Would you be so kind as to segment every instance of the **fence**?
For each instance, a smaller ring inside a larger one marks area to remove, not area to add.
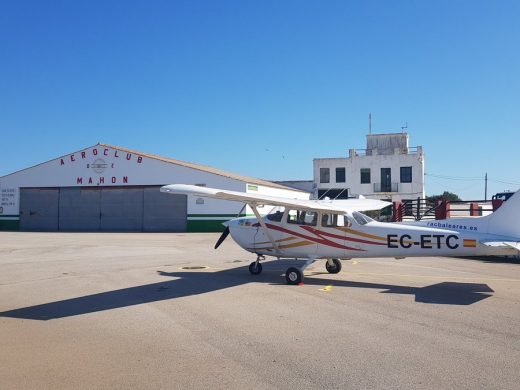
[[[499,200],[486,201],[484,200],[462,201],[444,201],[440,200],[434,203],[430,202],[426,199],[417,198],[416,200],[407,200],[400,202],[394,202],[392,209],[392,221],[414,220],[416,221],[428,219],[445,219],[455,217],[474,217],[487,215],[495,211],[502,205],[503,201]]]

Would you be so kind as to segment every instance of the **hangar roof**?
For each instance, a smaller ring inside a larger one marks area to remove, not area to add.
[[[244,182],[275,188],[296,191],[301,191],[296,189],[268,181],[239,175],[221,170],[215,168],[197,164],[182,161],[165,157],[144,153],[137,151],[115,146],[112,145],[99,143],[98,145],[119,150],[123,152],[137,154],[149,158],[193,169],[209,173]]]
[[[265,180],[257,179],[224,171],[211,167],[187,162],[165,157],[144,153],[137,151],[102,143],[98,143],[92,147],[99,146],[114,149],[123,152],[130,153],[152,159],[184,167],[193,169],[212,174],[248,183],[280,189],[303,192],[303,191],[293,188]],[[45,163],[41,163],[34,166],[22,169],[0,177],[0,178],[4,178],[43,164]],[[59,159],[65,157],[63,156],[56,158]]]

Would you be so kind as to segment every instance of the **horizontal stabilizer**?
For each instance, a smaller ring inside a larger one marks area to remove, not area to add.
[[[480,243],[484,245],[490,247],[506,249],[509,248],[513,248],[520,252],[520,242],[516,241],[492,241],[490,242],[482,242]]]

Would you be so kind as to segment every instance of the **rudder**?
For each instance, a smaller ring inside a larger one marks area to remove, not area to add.
[[[488,221],[488,226],[487,233],[518,238],[520,239],[520,190],[518,190],[494,212],[490,215],[485,217]]]

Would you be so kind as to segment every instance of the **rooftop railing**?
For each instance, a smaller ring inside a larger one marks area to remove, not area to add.
[[[393,192],[397,193],[398,191],[398,184],[400,183],[373,183],[374,185],[374,193],[388,193]]]
[[[422,146],[413,146],[415,147],[401,148],[394,148],[393,150],[385,149],[349,149],[349,157],[362,156],[383,155],[411,154],[422,154],[423,151]]]

